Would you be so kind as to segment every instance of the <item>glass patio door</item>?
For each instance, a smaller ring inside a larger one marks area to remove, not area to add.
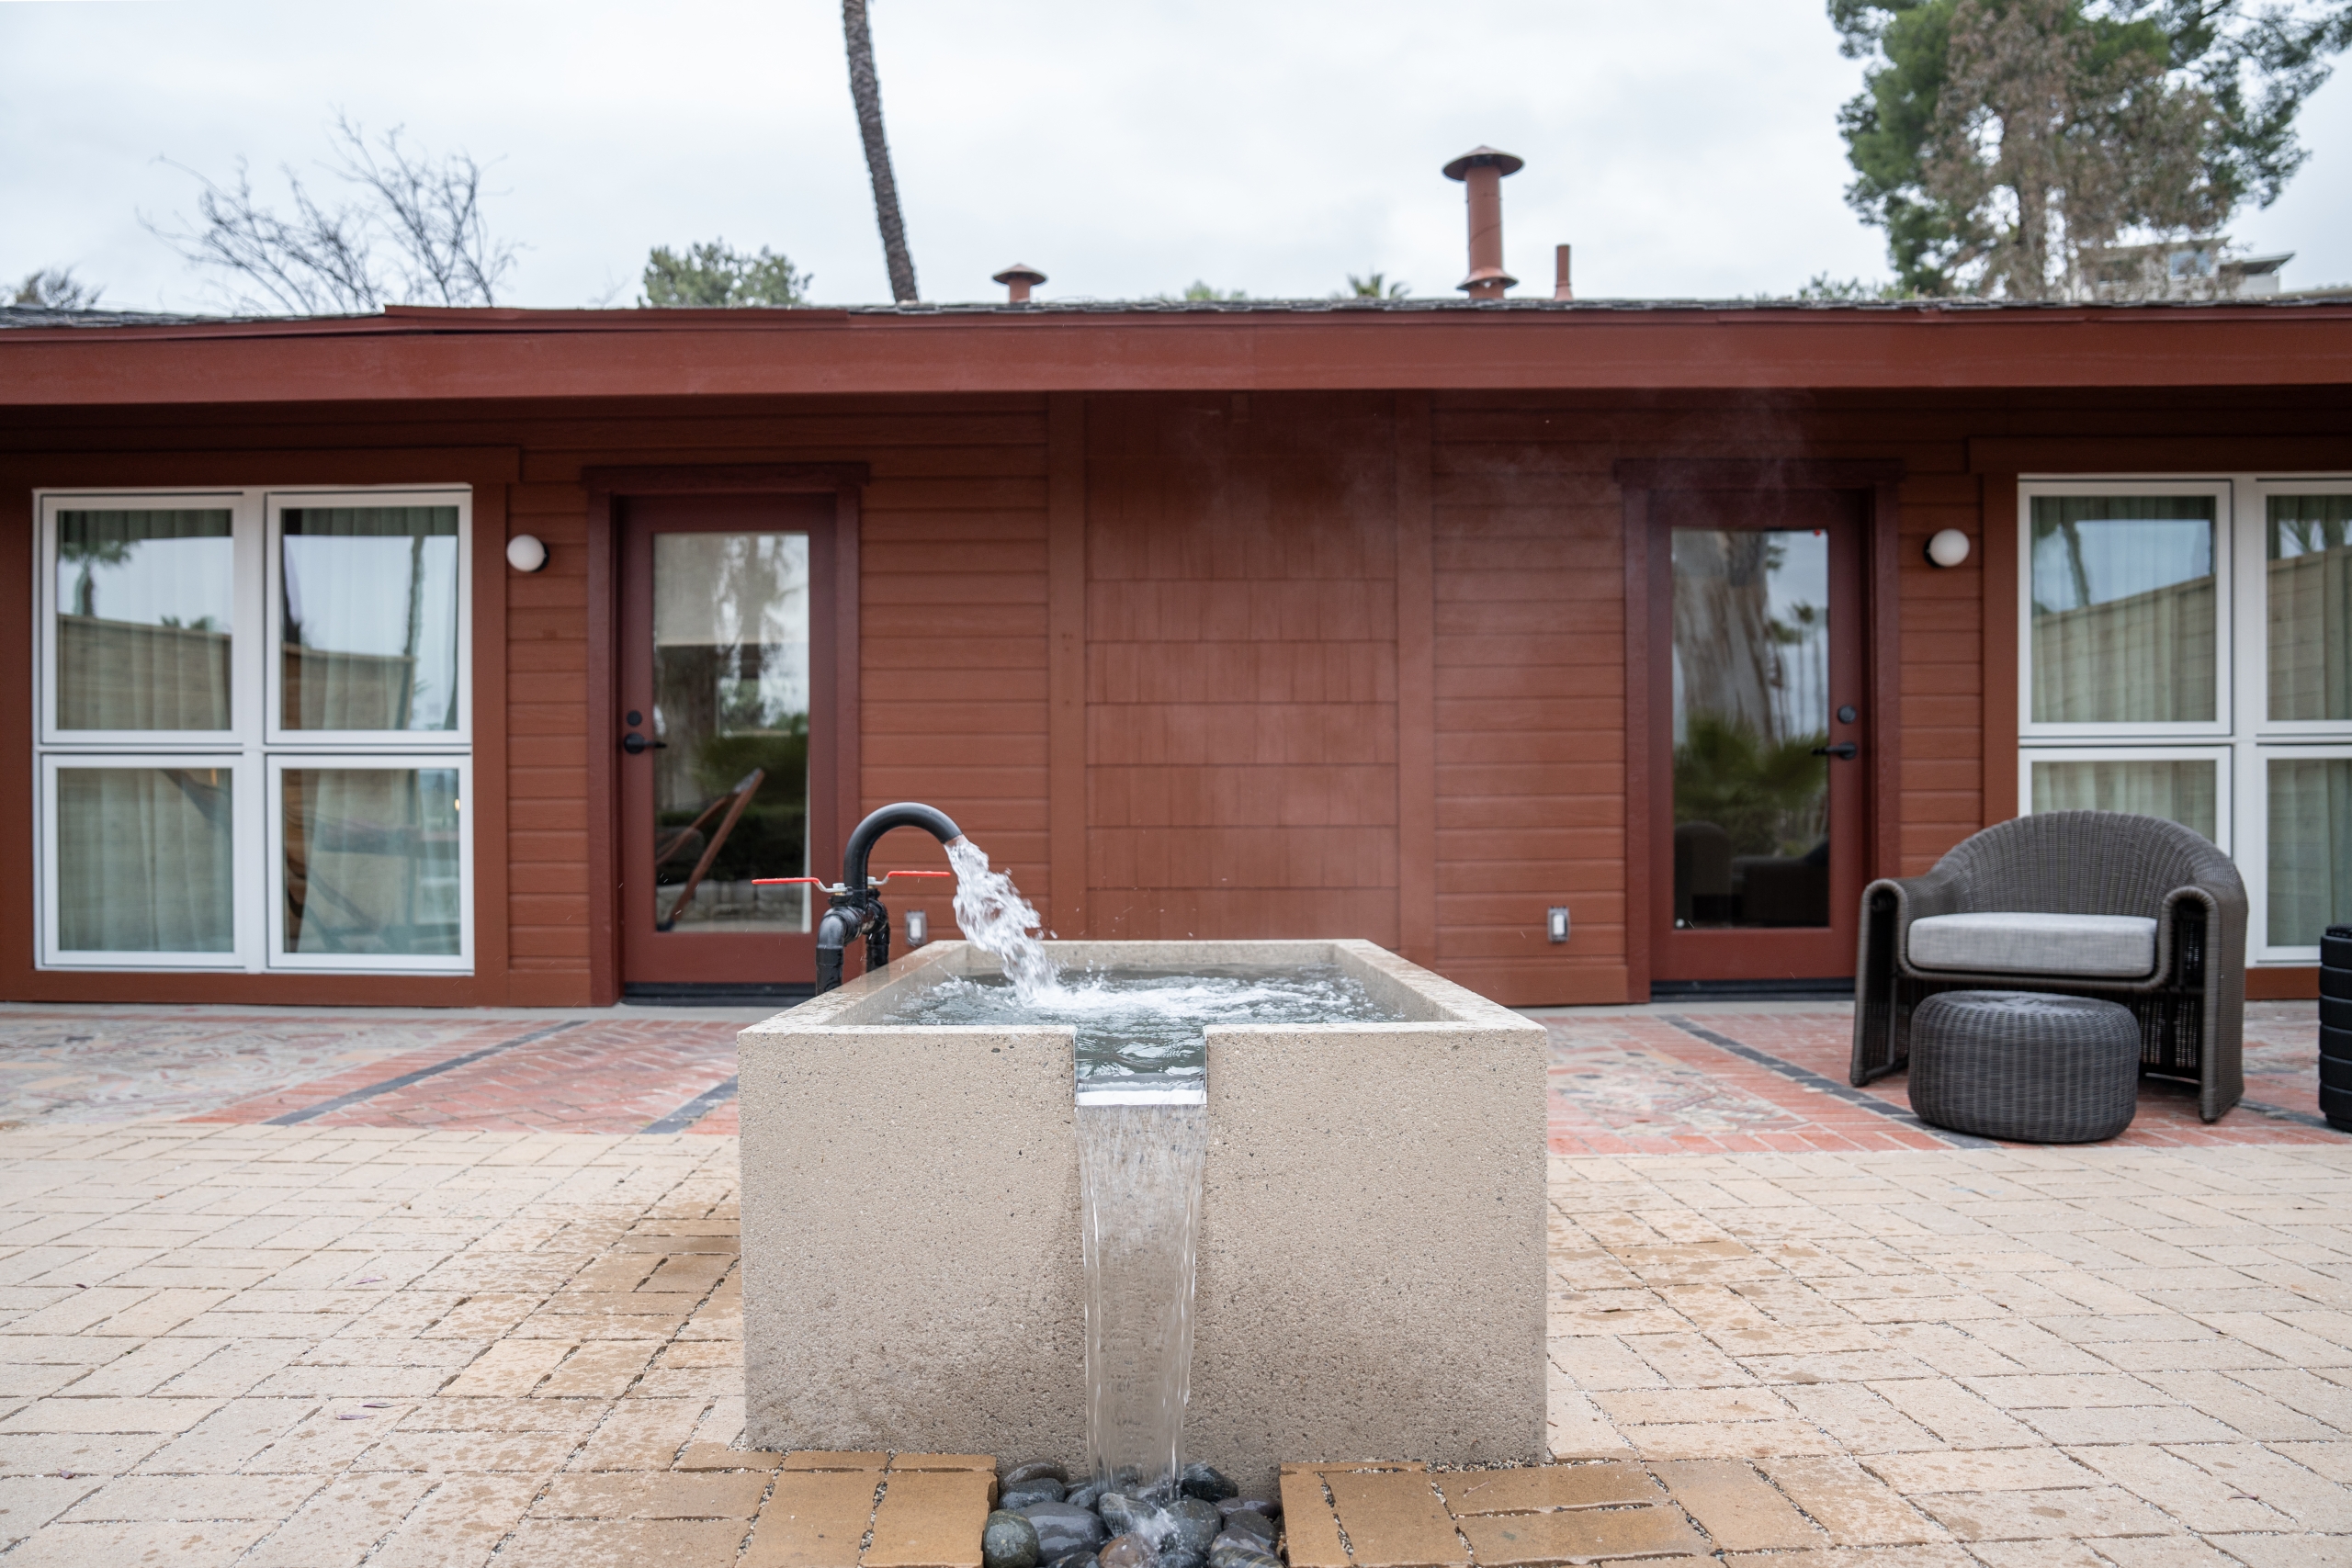
[[[1655,497],[1652,695],[1653,847],[1653,976],[1663,980],[1834,980],[1851,976],[1864,863],[1865,755],[1869,742],[1860,594],[1860,498],[1833,491],[1765,493],[1685,491]]]
[[[639,500],[629,503],[625,532],[618,729],[624,982],[635,985],[777,986],[812,979],[814,901],[806,886],[758,886],[760,879],[809,875],[813,581],[831,504],[796,497],[723,497]]]

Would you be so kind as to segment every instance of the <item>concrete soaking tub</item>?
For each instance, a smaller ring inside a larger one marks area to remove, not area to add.
[[[1336,968],[1400,1021],[1211,1026],[1205,1032],[1206,1148],[1202,1166],[1191,1382],[1182,1449],[1254,1489],[1271,1484],[1278,1461],[1409,1456],[1441,1462],[1535,1461],[1544,1456],[1545,1372],[1545,1033],[1538,1025],[1366,942],[1046,943],[1059,968],[1171,975]],[[766,1449],[899,1450],[1075,1458],[1086,1438],[1085,1330],[1073,1029],[1068,1025],[954,1026],[876,1022],[951,977],[993,978],[996,960],[960,942],[936,943],[741,1034],[747,1435]]]

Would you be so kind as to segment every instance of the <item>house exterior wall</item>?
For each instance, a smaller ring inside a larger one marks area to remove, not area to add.
[[[1626,513],[1612,468],[1624,457],[1899,458],[1897,866],[1913,874],[1978,827],[2016,811],[2016,475],[2352,467],[2340,392],[2213,390],[1976,393],[1139,392],[679,400],[638,404],[266,409],[233,413],[40,412],[0,433],[11,545],[0,554],[0,681],[30,692],[30,493],[42,486],[463,480],[476,487],[477,965],[470,978],[75,974],[35,969],[29,897],[0,901],[0,994],[13,998],[580,1004],[613,998],[617,976],[591,919],[593,816],[590,659],[588,468],[627,464],[861,463],[857,791],[842,824],[890,799],[923,798],[950,812],[1071,939],[1368,937],[1507,1004],[1624,1001],[1641,971],[1626,897],[1645,859],[1627,851]],[[31,705],[17,704],[0,768],[0,886],[31,886]],[[1960,569],[1929,568],[1923,541],[1951,525],[1978,546]],[[514,574],[497,552],[519,531],[549,545],[543,572]],[[876,864],[938,864],[934,848],[889,840]],[[1576,934],[1565,948],[1544,941],[1544,909],[1566,903]],[[950,930],[944,897],[909,901]]]

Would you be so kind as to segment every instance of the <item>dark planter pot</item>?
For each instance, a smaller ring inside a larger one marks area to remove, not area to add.
[[[2338,925],[2327,927],[2323,935],[2321,945],[2321,962],[2324,966],[2352,971],[2352,926]]]
[[[2319,972],[2320,993],[2323,998],[2352,1001],[2352,968],[2338,968],[2323,964]]]
[[[2352,1058],[2322,1055],[2319,1064],[2319,1077],[2323,1093],[2335,1091],[2352,1093]]]
[[[2352,1000],[2324,997],[2319,1001],[2320,1021],[2323,1026],[2352,1032]]]

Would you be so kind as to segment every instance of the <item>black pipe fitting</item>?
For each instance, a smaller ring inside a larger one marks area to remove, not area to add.
[[[952,819],[936,808],[917,803],[897,803],[873,811],[853,829],[844,851],[841,892],[833,895],[818,930],[816,994],[823,994],[842,984],[843,954],[851,939],[862,931],[866,938],[866,971],[870,974],[888,965],[891,941],[888,913],[877,893],[868,886],[870,855],[875,845],[889,829],[903,826],[922,828],[946,845],[965,837]]]

